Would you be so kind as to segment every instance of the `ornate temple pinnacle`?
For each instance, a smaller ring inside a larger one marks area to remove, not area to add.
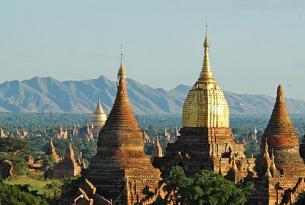
[[[209,57],[208,50],[209,52],[209,46],[208,39],[207,28],[206,30],[206,34],[203,46],[204,46],[204,52],[203,61],[202,70],[200,74],[200,76],[198,80],[200,82],[214,82],[213,76],[210,68]]]
[[[123,58],[124,52],[123,54],[122,44],[121,46],[121,60],[119,69],[118,74],[118,81],[120,81],[120,79],[126,79],[126,69],[124,65]]]
[[[204,46],[204,51],[203,62],[201,72],[199,77],[190,91],[184,103],[182,118],[183,118],[183,127],[203,127],[207,128],[214,127],[229,127],[229,108],[223,92],[214,79],[210,68],[208,50],[209,50],[208,37],[207,32],[206,35],[203,46]]]
[[[98,113],[98,112],[103,111],[101,104],[100,98],[98,98],[98,100],[96,110],[95,112]]]

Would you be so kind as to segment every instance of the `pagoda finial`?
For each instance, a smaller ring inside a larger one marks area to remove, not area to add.
[[[121,66],[123,63],[123,56],[124,54],[123,49],[123,45],[121,43]]]
[[[277,97],[276,101],[277,103],[282,102],[284,102],[285,98],[285,94],[283,86],[280,84],[277,89]]]
[[[126,77],[126,71],[123,61],[124,52],[123,54],[123,47],[121,43],[121,58],[120,67],[118,73],[118,81],[120,81],[120,79],[125,79]]]
[[[208,48],[208,37],[207,39],[208,35],[208,25],[206,22],[206,34],[204,44],[204,48]]]
[[[208,51],[209,50],[208,35],[208,26],[206,23],[206,34],[203,46],[204,46],[204,54],[203,61],[202,70],[200,74],[199,80],[197,81],[204,82],[214,82],[213,76],[210,67]]]

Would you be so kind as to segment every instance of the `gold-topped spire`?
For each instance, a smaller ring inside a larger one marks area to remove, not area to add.
[[[98,111],[102,110],[102,108],[100,98],[98,98],[98,103],[97,104],[96,111]]]
[[[209,128],[216,127],[229,128],[229,108],[223,92],[214,79],[210,68],[208,51],[209,49],[207,29],[206,31],[206,36],[203,44],[204,48],[204,54],[202,68],[200,74],[200,76],[190,91],[184,103],[182,121],[183,119],[183,127],[207,127]]]
[[[204,46],[204,52],[203,61],[202,70],[200,74],[200,76],[198,80],[200,82],[214,82],[213,76],[210,68],[209,57],[209,52],[208,54],[209,49],[208,36],[208,26],[206,23],[206,34],[203,46]]]

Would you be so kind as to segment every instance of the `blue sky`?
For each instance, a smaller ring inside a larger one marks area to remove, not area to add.
[[[288,97],[305,99],[304,85],[305,69],[305,1],[301,0],[179,0],[115,0],[111,1],[101,0],[52,0],[47,1],[35,0],[20,1],[14,0],[0,0],[0,82],[16,79],[21,80],[30,78],[34,76],[50,76],[60,80],[81,79],[91,79],[103,75],[114,80],[118,69],[119,61],[120,44],[123,44],[125,52],[125,63],[127,68],[128,76],[148,85],[169,89],[181,84],[193,84],[199,75],[202,61],[202,46],[205,30],[205,22],[209,23],[209,33],[211,65],[216,79],[223,89],[233,92],[275,95],[277,84],[281,83],[285,86]]]

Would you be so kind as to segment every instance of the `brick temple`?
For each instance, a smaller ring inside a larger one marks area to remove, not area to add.
[[[173,143],[169,143],[166,149],[166,153],[164,157],[155,157],[153,162],[156,167],[160,168],[162,174],[166,175],[172,166],[178,165],[183,167],[186,173],[191,175],[203,169],[210,170],[223,175],[231,178],[235,181],[239,181],[247,175],[249,171],[253,171],[254,163],[255,159],[251,158],[246,158],[244,154],[244,145],[237,143],[235,138],[229,125],[229,109],[228,104],[223,92],[214,79],[210,66],[209,59],[209,48],[207,34],[204,41],[204,50],[203,63],[200,75],[197,81],[189,92],[184,104],[182,117],[183,123],[183,127],[180,131],[180,137]]]
[[[82,167],[82,164],[78,161],[75,158],[74,149],[73,151],[72,143],[70,142],[67,150],[64,157],[58,162],[54,164],[53,170],[51,172],[49,177],[52,178],[58,178],[58,179],[66,177],[71,177],[80,175]]]
[[[145,138],[139,128],[128,101],[126,79],[126,71],[122,61],[118,72],[117,95],[112,109],[106,122],[99,135],[97,154],[91,161],[89,169],[83,171],[83,177],[91,181],[94,186],[94,192],[100,194],[102,199],[108,200],[110,204],[152,204],[157,197],[162,197],[164,184],[158,183],[160,179],[160,171],[165,177],[173,166],[181,166],[188,175],[192,175],[201,170],[209,170],[222,175],[228,179],[240,184],[250,181],[254,183],[256,190],[248,200],[248,205],[270,205],[293,204],[301,192],[305,191],[305,166],[304,162],[305,154],[305,135],[301,147],[297,135],[290,118],[285,101],[284,89],[281,85],[278,87],[275,105],[267,127],[261,140],[260,154],[258,158],[247,158],[244,154],[244,145],[237,143],[229,124],[229,107],[223,92],[213,77],[209,61],[209,47],[207,34],[204,41],[203,64],[199,78],[189,92],[184,104],[182,116],[182,127],[176,135],[176,141],[169,140],[164,154],[158,138],[155,142],[152,159],[153,166],[143,150]],[[156,190],[152,197],[146,197],[142,191],[147,188],[152,191]]]
[[[112,200],[113,204],[135,204],[146,198],[142,191],[146,188],[153,191],[157,188],[160,178],[160,174],[159,170],[153,167],[149,158],[144,152],[144,146],[142,133],[130,106],[127,93],[126,74],[126,70],[122,58],[118,73],[117,94],[112,109],[104,126],[101,130],[99,134],[97,153],[95,157],[91,161],[88,169],[83,172],[83,177],[89,180],[96,186],[97,192],[107,199]]]
[[[280,85],[277,90],[277,96],[274,108],[270,119],[261,141],[261,151],[260,155],[257,159],[256,164],[257,177],[248,177],[248,179],[254,183],[258,192],[250,198],[250,204],[257,205],[291,204],[295,202],[299,193],[305,191],[305,185],[304,181],[305,173],[305,166],[299,151],[300,147],[298,137],[291,121],[285,101],[284,90],[282,86]]]

